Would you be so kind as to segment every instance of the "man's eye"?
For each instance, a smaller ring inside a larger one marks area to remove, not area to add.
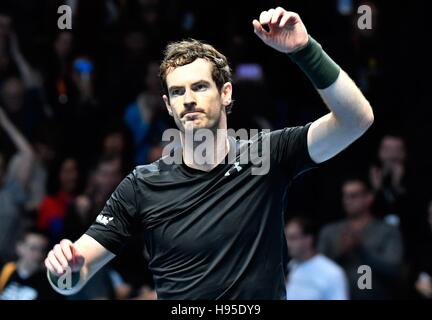
[[[171,93],[172,96],[175,96],[180,94],[180,90],[172,90]]]
[[[200,84],[196,85],[196,90],[198,90],[198,91],[206,89],[208,87],[204,84]]]

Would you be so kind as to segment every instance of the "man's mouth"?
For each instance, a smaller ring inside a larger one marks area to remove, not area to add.
[[[193,120],[200,116],[200,115],[204,113],[201,111],[188,111],[183,114],[183,118],[187,120]]]

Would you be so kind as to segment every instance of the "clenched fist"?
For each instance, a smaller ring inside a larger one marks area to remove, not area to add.
[[[79,272],[82,268],[85,262],[84,256],[80,254],[78,250],[70,240],[64,239],[60,243],[55,245],[53,249],[49,252],[45,261],[45,265],[48,270],[58,276],[62,275],[69,267],[72,272]]]
[[[259,21],[254,18],[253,23],[254,31],[257,35],[264,43],[277,50],[284,53],[291,53],[305,46],[308,41],[308,34],[306,29],[298,14],[293,12],[287,11],[280,7],[264,11],[260,14]],[[269,31],[266,31],[263,26],[268,26]]]

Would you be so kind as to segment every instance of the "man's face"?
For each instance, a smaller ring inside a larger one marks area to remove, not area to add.
[[[96,182],[99,189],[100,190],[105,193],[111,193],[120,182],[122,178],[121,173],[121,159],[116,159],[111,161],[102,163],[99,165],[96,174]]]
[[[20,260],[30,267],[37,267],[42,266],[42,262],[45,256],[47,250],[48,244],[48,240],[44,236],[37,234],[33,234],[31,233],[26,236],[24,240],[17,245],[17,253]]]
[[[173,116],[177,126],[183,132],[187,129],[198,129],[205,128],[209,129],[222,128],[226,128],[226,117],[225,106],[231,102],[231,97],[232,87],[230,83],[225,83],[220,93],[211,76],[212,64],[206,60],[200,58],[189,64],[168,71],[166,79],[169,97],[163,96],[168,112]]]
[[[9,16],[4,14],[0,14],[0,40],[1,40],[6,37],[9,36],[11,27],[11,23],[12,21],[10,17]]]
[[[15,78],[9,78],[3,85],[1,94],[4,104],[5,109],[13,113],[17,112],[22,109],[24,89],[22,83],[19,79]]]
[[[349,217],[355,217],[359,216],[368,211],[372,202],[373,197],[366,189],[364,185],[361,181],[351,181],[344,184],[342,188],[342,200],[344,209],[346,213]]]
[[[63,191],[69,192],[73,192],[75,189],[77,185],[78,179],[78,170],[76,161],[73,159],[66,159],[63,163],[61,167],[59,175],[61,187]]]
[[[405,146],[403,140],[397,137],[390,136],[386,136],[382,140],[379,151],[379,157],[382,163],[388,165],[404,163],[406,157]]]
[[[119,154],[123,151],[124,147],[124,142],[123,135],[117,131],[106,136],[103,143],[104,145],[104,151],[108,154]]]
[[[54,43],[55,50],[60,57],[65,58],[71,53],[73,45],[73,36],[71,32],[66,31],[61,33],[60,33]]]
[[[311,236],[305,235],[303,233],[300,226],[295,222],[291,222],[286,225],[285,229],[285,233],[287,244],[289,254],[291,258],[295,259],[299,259],[303,257],[306,253],[313,249],[312,246],[312,241]]]

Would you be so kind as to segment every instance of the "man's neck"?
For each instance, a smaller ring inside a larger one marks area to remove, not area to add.
[[[228,138],[227,129],[222,129],[220,128],[211,130],[209,129],[201,131],[199,129],[196,131],[191,131],[181,132],[181,139],[183,154],[183,160],[186,165],[191,168],[208,172],[210,171],[223,161],[230,150],[230,144]],[[203,133],[209,133],[209,131],[212,133],[211,138],[204,141],[195,141],[195,139],[200,140],[204,140],[202,137]],[[203,155],[203,150],[205,150],[205,155]]]
[[[360,215],[354,217],[350,217],[348,220],[350,224],[352,227],[361,229],[370,223],[373,219],[373,217],[371,213],[369,212],[367,212]]]
[[[20,276],[24,278],[27,278],[34,274],[38,269],[36,266],[29,266],[22,262],[18,261],[17,264],[17,271]]]
[[[297,259],[296,260],[300,262],[305,262],[316,256],[317,252],[315,250],[311,250],[307,252],[303,255]]]

